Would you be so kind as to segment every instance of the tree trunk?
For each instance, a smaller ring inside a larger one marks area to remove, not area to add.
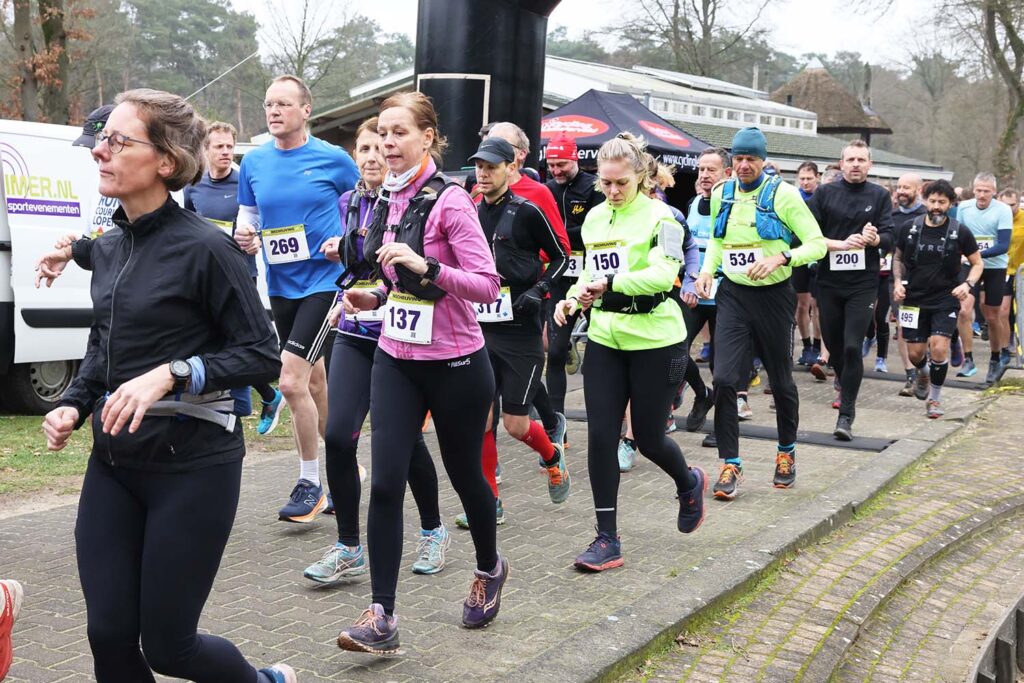
[[[44,104],[48,119],[55,123],[66,124],[69,119],[69,107],[68,96],[70,68],[67,47],[64,0],[38,0],[38,5],[47,56],[53,65],[53,70],[44,90]]]
[[[104,92],[103,78],[98,59],[95,64],[95,72],[97,87],[97,100],[98,106],[102,106],[105,103]]]
[[[34,68],[35,47],[32,37],[31,5],[29,0],[14,0],[14,23],[15,45],[18,56],[21,114],[24,121],[38,121],[40,117],[38,102],[38,86],[35,75]]]
[[[244,133],[244,128],[242,112],[242,104],[240,87],[236,87],[235,92],[235,100],[237,124],[237,130],[238,138],[242,140]]]

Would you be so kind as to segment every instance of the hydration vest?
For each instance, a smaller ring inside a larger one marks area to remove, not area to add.
[[[426,223],[438,197],[451,186],[462,186],[438,172],[409,200],[409,204],[397,225],[391,226],[387,225],[389,191],[381,189],[381,200],[376,205],[374,215],[365,237],[363,255],[366,262],[373,265],[374,272],[370,279],[382,278],[390,285],[421,299],[436,300],[445,295],[445,291],[433,283],[421,284],[423,278],[401,265],[394,266],[399,282],[392,284],[377,263],[377,250],[382,246],[385,230],[395,233],[394,242],[407,244],[417,255],[424,256],[424,233]]]
[[[527,204],[527,200],[514,194],[509,194],[491,238],[491,245],[497,272],[504,283],[510,286],[529,288],[538,282],[543,272],[543,265],[536,251],[529,251],[523,248],[515,241],[514,230],[517,215],[521,207]]]
[[[953,217],[948,217],[946,233],[942,245],[943,250],[942,257],[942,264],[947,273],[952,274],[959,273],[961,266],[961,255],[959,247],[958,235],[960,224]],[[920,247],[920,235],[924,228],[925,215],[916,218],[909,229],[905,245],[905,249],[902,253],[904,264],[911,267],[916,265]]]
[[[794,236],[792,232],[783,222],[775,211],[775,197],[782,180],[777,176],[769,176],[767,181],[763,184],[756,198],[756,213],[755,224],[758,235],[763,240],[784,240],[787,244],[791,244]],[[737,183],[737,179],[728,179],[723,181],[721,203],[714,225],[714,237],[720,239],[724,238],[728,221],[735,198]]]

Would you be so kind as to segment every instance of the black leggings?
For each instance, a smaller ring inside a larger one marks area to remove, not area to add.
[[[869,324],[865,339],[877,339],[877,358],[887,359],[890,336],[889,318],[891,303],[892,280],[890,275],[879,276],[879,283],[874,316]]]
[[[481,455],[487,416],[495,393],[494,375],[484,348],[464,357],[445,360],[399,360],[378,348],[373,365],[371,383],[372,469],[368,527],[368,539],[373,602],[381,604],[387,612],[393,611],[401,559],[403,502],[412,454],[427,410],[431,412],[445,469],[467,515],[476,553],[477,569],[491,573],[497,564],[495,499],[482,471]]]
[[[237,509],[242,465],[241,461],[180,473],[158,473],[114,468],[91,457],[84,480],[75,530],[78,569],[87,608],[88,636],[98,683],[154,682],[153,670],[166,676],[205,683],[256,683],[258,674],[231,642],[218,637],[196,633],[200,615],[211,590]]]
[[[855,405],[863,377],[862,345],[869,323],[874,317],[876,306],[877,286],[872,282],[869,287],[858,289],[842,289],[820,284],[817,300],[819,307],[823,341],[830,352],[830,363],[835,370],[841,386],[841,397],[839,415],[855,418]]]
[[[356,458],[360,433],[370,406],[371,371],[377,345],[375,341],[339,333],[334,341],[328,387],[328,404],[329,408],[325,439],[326,467],[328,481],[336,511],[336,519],[339,541],[349,546],[359,545],[359,506],[361,489]],[[409,485],[420,513],[422,529],[435,529],[441,525],[438,503],[438,481],[435,467],[421,433],[414,443],[409,468]]]
[[[565,325],[559,326],[553,322],[553,305],[565,298],[567,292],[577,280],[563,277],[557,280],[551,290],[551,313],[548,317],[548,359],[545,379],[551,406],[554,411],[564,413],[565,409],[564,404],[567,391],[567,381],[565,366],[568,360],[571,333],[581,314],[579,310],[566,320]]]
[[[665,412],[683,378],[687,360],[684,343],[680,342],[663,348],[633,351],[620,351],[589,340],[584,371],[584,394],[587,416],[588,442],[588,464],[598,529],[616,535],[616,509],[620,475],[617,454],[622,417],[629,402],[633,433],[639,451],[673,478],[678,491],[689,491],[695,482],[678,444],[665,434]]]
[[[691,346],[696,340],[699,333],[706,323],[708,327],[710,344],[709,349],[709,369],[714,372],[714,338],[716,322],[716,305],[698,305],[691,309],[684,304],[683,314],[687,336],[687,352],[689,356]],[[687,362],[685,382],[699,395],[706,390],[706,386],[700,374],[699,366],[693,362]]]
[[[715,355],[717,360],[714,371],[715,415],[714,424],[720,459],[739,458],[739,431],[736,399],[737,387],[745,388],[750,383],[750,371],[753,355],[758,356],[766,369],[776,405],[776,418],[779,444],[786,446],[796,441],[799,418],[799,400],[796,386],[792,378],[793,335],[796,295],[789,281],[765,286],[744,286],[723,278],[716,297],[717,307],[715,337]]]

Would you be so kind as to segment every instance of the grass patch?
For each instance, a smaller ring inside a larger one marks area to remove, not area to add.
[[[88,424],[74,434],[64,450],[54,453],[47,450],[45,437],[41,428],[42,417],[36,416],[0,416],[0,494],[27,493],[52,486],[60,477],[79,476],[84,473],[92,445],[91,432]]]

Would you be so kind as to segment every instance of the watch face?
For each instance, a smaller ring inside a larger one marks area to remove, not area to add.
[[[173,361],[170,368],[173,375],[182,377],[191,375],[191,368],[187,362],[183,361]]]

